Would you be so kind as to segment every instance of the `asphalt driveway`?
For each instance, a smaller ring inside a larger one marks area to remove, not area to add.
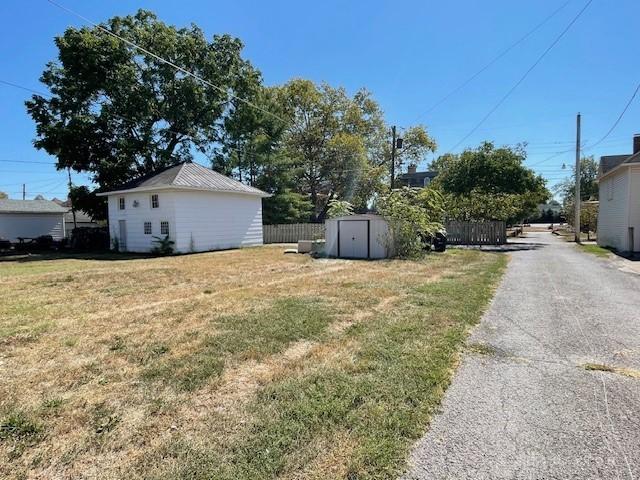
[[[469,340],[469,347],[427,435],[417,444],[405,479],[585,479],[589,478],[618,479],[640,478],[640,378],[632,376],[640,372],[640,276],[620,271],[615,263],[585,253],[546,232],[529,234],[529,239],[513,251],[509,268],[489,310]],[[614,367],[616,372],[584,369],[590,363]]]

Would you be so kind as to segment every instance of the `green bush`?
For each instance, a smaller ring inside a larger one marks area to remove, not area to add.
[[[377,203],[377,208],[380,214],[388,221],[390,228],[390,235],[386,240],[388,248],[393,251],[395,256],[406,258],[416,257],[424,251],[424,239],[430,238],[443,229],[442,221],[444,213],[442,196],[437,190],[429,188],[421,189],[406,187],[392,191],[379,199]]]

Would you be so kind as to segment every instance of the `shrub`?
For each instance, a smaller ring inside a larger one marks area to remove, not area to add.
[[[109,233],[107,227],[78,227],[73,229],[71,237],[71,247],[76,250],[97,251],[105,251],[109,249]]]
[[[403,187],[402,189],[394,190],[378,200],[377,206],[378,210],[388,222],[391,230],[390,236],[387,240],[388,246],[396,256],[404,258],[414,257],[422,253],[424,249],[423,239],[430,239],[443,229],[442,220],[444,213],[442,196],[437,190],[429,188],[417,189]]]
[[[154,236],[154,241],[152,242],[156,245],[152,249],[152,253],[162,255],[171,255],[174,251],[174,246],[175,242],[169,238],[169,235],[162,237]]]
[[[334,199],[329,202],[329,206],[327,212],[328,217],[331,218],[350,215],[353,214],[353,207],[351,203],[347,201],[343,201]]]

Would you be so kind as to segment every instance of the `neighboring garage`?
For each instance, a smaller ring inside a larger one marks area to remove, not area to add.
[[[363,259],[379,259],[389,257],[391,253],[387,245],[389,241],[389,227],[387,222],[382,216],[371,214],[353,215],[333,218],[326,221],[326,243],[325,252],[329,257]]]
[[[13,242],[17,242],[19,237],[24,238],[35,238],[40,236],[49,235],[55,240],[60,240],[65,237],[65,231],[64,216],[68,209],[48,200],[24,200],[0,199],[0,238]]]

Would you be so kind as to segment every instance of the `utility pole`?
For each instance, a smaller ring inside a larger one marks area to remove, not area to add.
[[[391,129],[392,134],[392,138],[391,161],[391,173],[390,186],[392,190],[394,189],[395,173],[395,165],[396,143],[396,126],[394,125]]]
[[[26,184],[23,183],[22,188],[22,200],[25,200],[26,196]]]
[[[581,225],[580,221],[581,217],[581,193],[580,189],[581,171],[580,167],[581,159],[581,116],[578,112],[576,120],[577,131],[576,136],[576,155],[575,178],[575,192],[574,196],[575,210],[574,224],[575,236],[575,243],[581,243],[580,235]]]
[[[67,168],[68,172],[68,179],[69,197],[73,219],[74,229],[78,228],[77,227],[76,216],[75,208],[72,201],[71,202],[70,194],[72,186],[71,176],[70,171],[70,167]]]

